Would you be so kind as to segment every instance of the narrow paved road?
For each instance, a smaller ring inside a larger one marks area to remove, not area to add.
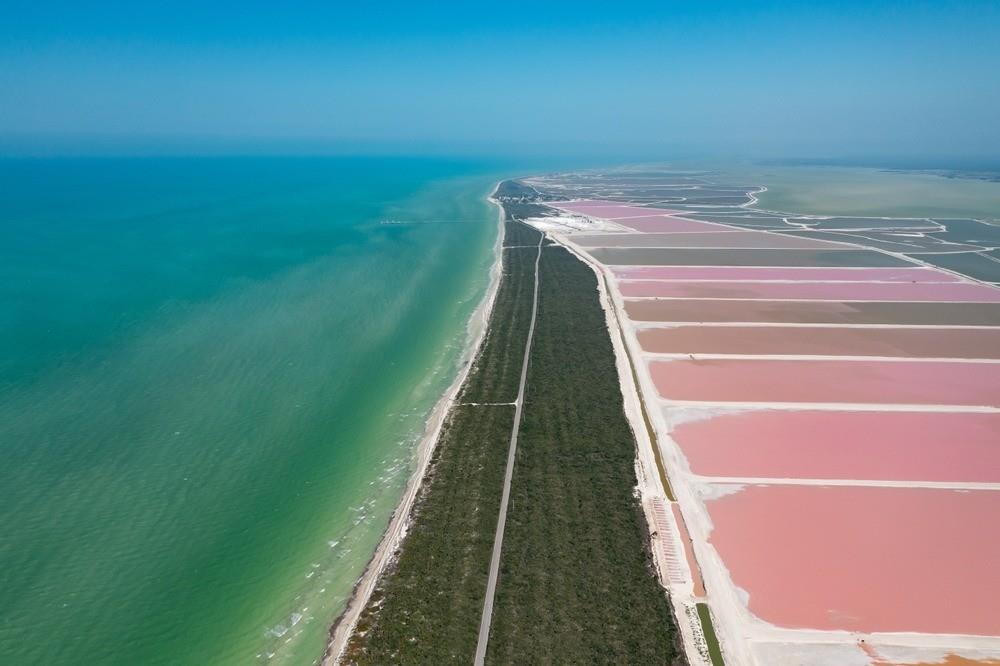
[[[475,666],[484,666],[486,653],[491,624],[494,599],[499,568],[514,463],[523,405],[528,367],[537,313],[539,281],[539,269],[542,246],[545,237],[543,233],[538,243],[534,274],[534,283],[532,313],[523,358],[519,388],[515,404],[515,411],[506,466],[502,495],[491,560],[488,580],[475,657]]]

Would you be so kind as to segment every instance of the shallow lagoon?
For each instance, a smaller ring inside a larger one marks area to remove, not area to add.
[[[801,214],[866,216],[963,217],[986,219],[1000,219],[1000,183],[970,178],[948,178],[928,173],[895,171],[866,168],[796,166],[792,167],[750,167],[735,169],[732,177],[748,182],[766,184],[768,190],[756,196],[759,200],[758,208]]]

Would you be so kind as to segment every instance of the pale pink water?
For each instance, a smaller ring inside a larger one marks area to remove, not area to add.
[[[630,266],[615,266],[611,268],[619,278],[628,279],[698,280],[779,280],[861,282],[874,281],[897,282],[954,282],[960,279],[949,273],[926,268],[870,268],[758,267]]]
[[[693,589],[693,596],[700,598],[705,597],[706,591],[702,574],[695,555],[691,538],[679,506],[678,502],[671,502],[670,505],[675,524],[679,531],[689,569],[692,575]]]
[[[585,215],[605,219],[612,219],[647,216],[655,214],[668,214],[672,212],[660,209],[647,208],[608,203],[610,204],[572,204],[559,206],[560,208]]]
[[[844,245],[811,238],[778,235],[752,231],[740,231],[722,228],[709,232],[692,232],[597,234],[574,235],[573,240],[576,244],[587,247],[671,247],[694,248],[745,248],[808,249],[818,248],[845,249]]]
[[[990,658],[981,659],[975,658],[969,658],[954,654],[948,654],[938,661],[930,662],[922,661],[918,663],[914,662],[908,662],[904,663],[898,662],[891,663],[884,660],[877,660],[872,662],[871,666],[1000,666],[1000,659]]]
[[[810,327],[806,328],[772,326],[739,327],[679,326],[675,327],[640,329],[636,334],[643,349],[654,353],[775,355],[866,356],[944,358],[1000,358],[1000,328],[967,329],[869,328]]]
[[[653,280],[623,281],[618,282],[622,296],[631,297],[719,298],[788,299],[810,299],[846,301],[977,302],[1000,303],[1000,289],[980,284],[958,282],[944,284],[885,283],[818,283],[814,282],[798,283],[772,282],[670,282]]]
[[[735,584],[749,593],[749,609],[764,620],[783,627],[872,632],[913,632],[1000,635],[1000,566],[996,566],[1000,543],[1000,492],[902,488],[791,486],[753,486],[706,503],[714,528],[710,539],[729,570]]]
[[[619,202],[604,200],[580,200],[582,201],[562,202],[546,202],[547,205],[569,211],[586,215],[590,215],[594,209],[621,209],[627,211],[640,211],[640,214],[647,215],[654,213],[667,214],[674,214],[682,212],[678,210],[657,208],[651,208],[626,204]]]
[[[610,205],[616,203],[605,200],[580,199],[575,201],[560,201],[544,202],[545,205],[572,210],[572,206],[603,205]]]
[[[722,402],[786,402],[965,405],[976,406],[1000,406],[1000,368],[997,364],[952,362],[747,360],[686,360],[652,361],[649,365],[653,380],[660,394],[668,399]]]
[[[627,300],[624,306],[629,317],[637,321],[808,323],[869,324],[959,325],[1000,326],[1000,304],[959,303],[798,301],[732,300],[647,300]]]
[[[907,481],[1000,482],[1000,414],[964,413],[812,411],[767,411],[762,410],[721,415],[708,419],[684,423],[674,428],[671,435],[683,451],[693,472],[700,475],[771,478],[862,479]]]
[[[724,226],[677,217],[658,215],[615,220],[617,224],[644,232],[657,232],[661,233],[680,232],[733,232],[732,228]]]

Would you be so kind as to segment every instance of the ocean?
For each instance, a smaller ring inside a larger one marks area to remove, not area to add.
[[[0,162],[0,664],[311,664],[322,656],[329,627],[371,555],[412,469],[412,455],[429,413],[459,370],[470,317],[486,292],[498,229],[496,209],[485,201],[502,167],[485,162],[392,158],[244,158],[43,159]]]

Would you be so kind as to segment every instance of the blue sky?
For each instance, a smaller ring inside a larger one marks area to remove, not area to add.
[[[897,155],[997,156],[1000,150],[1000,2],[759,3],[755,2],[397,3],[256,3],[26,2],[6,0],[0,25],[0,152],[297,152],[354,151],[519,153],[582,153],[647,156],[662,152],[697,155],[790,156]]]

